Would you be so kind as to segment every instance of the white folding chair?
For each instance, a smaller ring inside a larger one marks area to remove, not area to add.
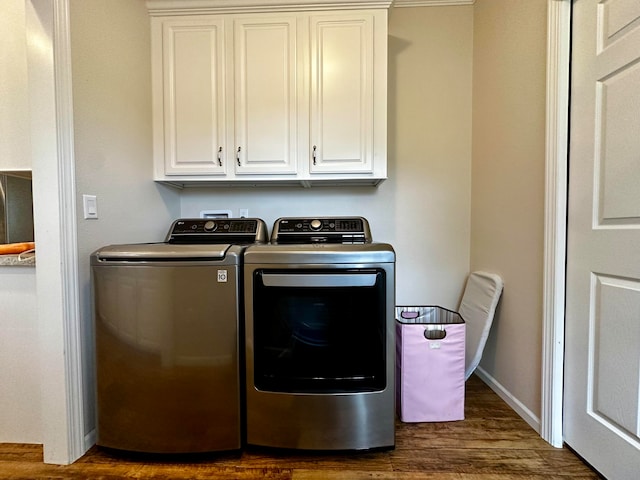
[[[461,303],[458,310],[465,322],[466,335],[465,356],[465,381],[469,378],[480,362],[496,309],[499,300],[503,289],[503,282],[500,276],[491,273],[476,271],[469,275]]]

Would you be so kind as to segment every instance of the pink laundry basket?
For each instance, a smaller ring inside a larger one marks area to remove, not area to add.
[[[401,422],[439,422],[464,420],[465,373],[465,322],[458,313],[436,306],[396,306],[396,409]]]

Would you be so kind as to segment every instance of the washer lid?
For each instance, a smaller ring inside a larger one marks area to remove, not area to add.
[[[224,258],[233,250],[241,250],[241,248],[230,244],[187,244],[148,243],[146,244],[112,245],[103,247],[96,251],[92,256],[99,261],[151,261],[155,260],[162,261],[213,260],[219,260]]]

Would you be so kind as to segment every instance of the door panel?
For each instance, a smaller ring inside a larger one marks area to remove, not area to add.
[[[640,466],[640,250],[640,111],[640,8],[637,1],[619,0],[575,0],[573,12],[569,201],[567,260],[567,305],[566,310],[564,440],[607,478],[636,479]]]
[[[296,45],[297,25],[296,16],[272,18],[237,18],[234,23],[235,67],[235,130],[236,170],[237,174],[268,173],[296,173],[297,133],[297,116]]]
[[[636,328],[637,320],[636,313],[640,311],[640,281],[601,275],[592,275],[593,320],[590,329],[590,354],[593,365],[589,369],[589,383],[587,408],[591,415],[620,436],[638,437],[638,405],[639,379],[637,369],[629,367],[637,364],[640,357],[640,330]]]
[[[640,163],[637,156],[640,148],[640,102],[636,91],[640,85],[640,63],[628,63],[597,83],[596,92],[596,139],[600,144],[596,152],[596,174],[600,184],[599,209],[599,225],[640,224],[640,189],[637,184],[640,177]]]
[[[226,130],[224,84],[224,21],[188,20],[167,21],[163,27],[164,101],[164,131],[165,171],[166,175],[225,174],[225,166],[220,156],[220,151],[225,151],[225,140]]]
[[[629,32],[633,31],[640,20],[640,3],[635,0],[617,0],[602,2],[600,7],[599,17],[601,24],[598,31],[599,48],[605,48],[609,46],[614,42],[620,39]]]
[[[372,171],[373,141],[373,69],[374,63],[373,16],[364,14],[342,14],[331,16],[312,16],[311,21],[311,111],[312,173],[368,172]]]

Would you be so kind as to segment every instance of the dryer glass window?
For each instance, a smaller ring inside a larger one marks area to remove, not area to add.
[[[385,314],[385,271],[380,269],[330,269],[308,270],[303,269],[269,270],[254,271],[254,336],[254,383],[257,389],[264,391],[312,393],[328,393],[380,391],[386,387],[385,368],[386,319]]]

